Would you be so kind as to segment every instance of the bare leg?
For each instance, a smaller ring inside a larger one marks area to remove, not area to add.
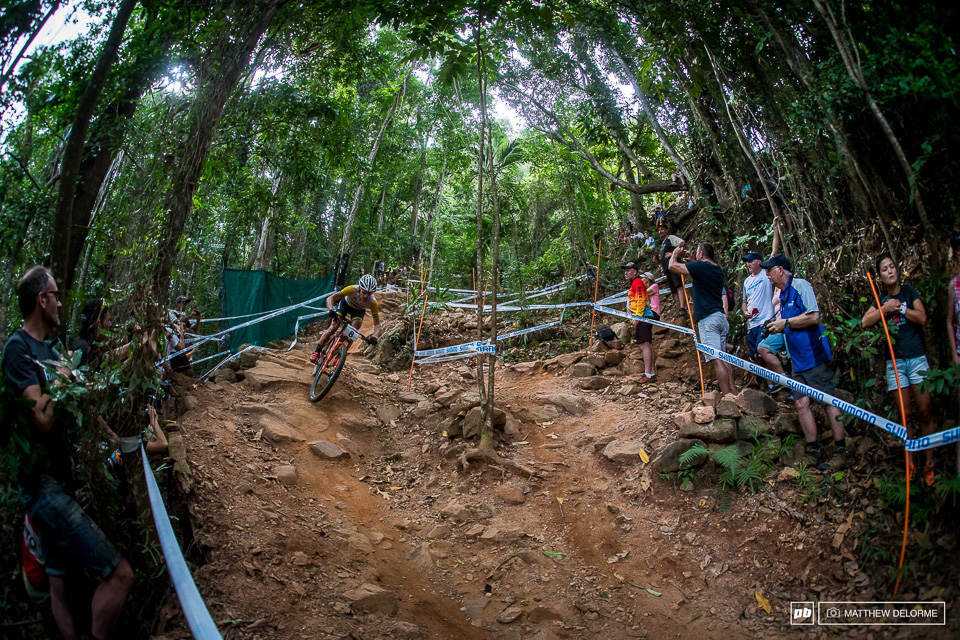
[[[757,352],[766,368],[782,375],[785,371],[779,358],[766,347],[759,347]]]
[[[924,393],[920,392],[917,386],[911,385],[913,396],[917,406],[917,411],[921,429],[921,435],[928,436],[934,433],[935,429],[935,423],[932,415],[931,406],[931,397],[929,393]],[[932,464],[934,460],[934,456],[933,449],[926,449],[926,460],[928,464]]]
[[[335,319],[331,319],[330,324],[324,333],[323,333],[318,342],[318,351],[328,343],[331,338],[333,334],[339,326],[339,322]]]
[[[715,359],[714,364],[715,374],[722,393],[724,395],[731,394],[736,395],[737,391],[733,380],[732,367],[727,363],[719,359]]]
[[[68,606],[66,596],[66,587],[64,578],[60,577],[49,576],[50,593],[52,612],[55,621],[59,629],[65,640],[78,640],[79,638],[74,623],[73,618]]]
[[[907,389],[901,387],[901,398],[902,402],[904,426],[907,430],[908,438],[913,438],[916,434],[911,422],[911,414],[912,408],[910,395],[908,393]],[[901,405],[898,399],[897,390],[891,390],[890,394],[895,410],[899,410]],[[908,451],[907,455],[911,468],[915,463],[913,452]]]
[[[816,444],[818,441],[818,431],[815,419],[810,406],[810,400],[809,396],[804,396],[796,401],[796,405],[798,416],[807,444]]]
[[[655,364],[655,357],[652,344],[651,342],[640,344],[640,348],[643,355],[645,373],[649,375],[656,375]]]
[[[91,632],[94,637],[102,640],[106,640],[110,635],[117,622],[132,588],[134,580],[134,574],[128,562],[124,559],[110,575],[107,579],[98,586],[94,593],[91,608]]]
[[[840,410],[832,406],[825,406],[824,409],[827,416],[828,423],[833,433],[834,440],[837,441],[844,439],[845,435],[843,423],[839,420]]]

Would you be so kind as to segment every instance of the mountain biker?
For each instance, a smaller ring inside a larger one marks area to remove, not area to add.
[[[320,338],[316,349],[310,356],[310,363],[316,363],[320,357],[321,352],[344,321],[349,321],[355,328],[359,329],[366,311],[370,309],[374,324],[374,333],[366,339],[370,345],[376,345],[381,331],[381,327],[378,304],[374,295],[377,285],[376,278],[369,273],[361,276],[357,285],[350,285],[328,297],[326,301],[326,305],[331,317],[330,325]]]

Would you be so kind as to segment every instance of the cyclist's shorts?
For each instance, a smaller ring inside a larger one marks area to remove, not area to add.
[[[339,313],[349,320],[352,320],[358,318],[363,318],[365,314],[365,310],[355,308],[348,304],[345,298],[338,303],[337,310]]]

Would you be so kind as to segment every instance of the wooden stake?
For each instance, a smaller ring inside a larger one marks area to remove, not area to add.
[[[594,329],[594,322],[596,310],[596,303],[598,295],[599,277],[600,262],[601,258],[602,238],[601,238],[598,244],[598,256],[597,269],[595,275],[595,293],[593,301],[594,305],[592,309],[590,337],[590,346],[592,346],[594,339],[593,333]]]
[[[867,274],[875,299],[882,324],[886,337],[895,373],[898,394],[899,406],[904,427],[907,427],[906,415],[895,355],[886,320],[882,311],[882,305],[872,275],[868,272]],[[897,576],[892,596],[896,597],[902,575],[902,569],[905,558],[905,551],[907,542],[909,523],[910,493],[910,452],[905,448],[906,482],[906,498],[903,536]]]
[[[410,372],[408,380],[408,392],[411,388],[412,382],[412,375],[415,364],[416,355],[415,355],[418,345],[420,332],[422,331],[422,323],[423,321],[428,298],[428,292],[424,297],[424,301],[419,326],[415,338],[414,354],[412,360]]]
[[[699,343],[699,338],[697,335],[691,308],[690,302],[686,292],[685,281],[683,274],[679,274],[681,278],[681,289],[686,305],[688,311],[688,315],[691,323],[691,327],[694,331],[695,341]],[[695,349],[697,356],[701,385],[702,395],[705,395],[705,385],[701,355],[699,350]]]

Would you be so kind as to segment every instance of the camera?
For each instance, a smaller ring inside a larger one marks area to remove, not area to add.
[[[760,341],[765,340],[770,334],[769,326],[773,321],[772,317],[762,324],[760,334]]]

